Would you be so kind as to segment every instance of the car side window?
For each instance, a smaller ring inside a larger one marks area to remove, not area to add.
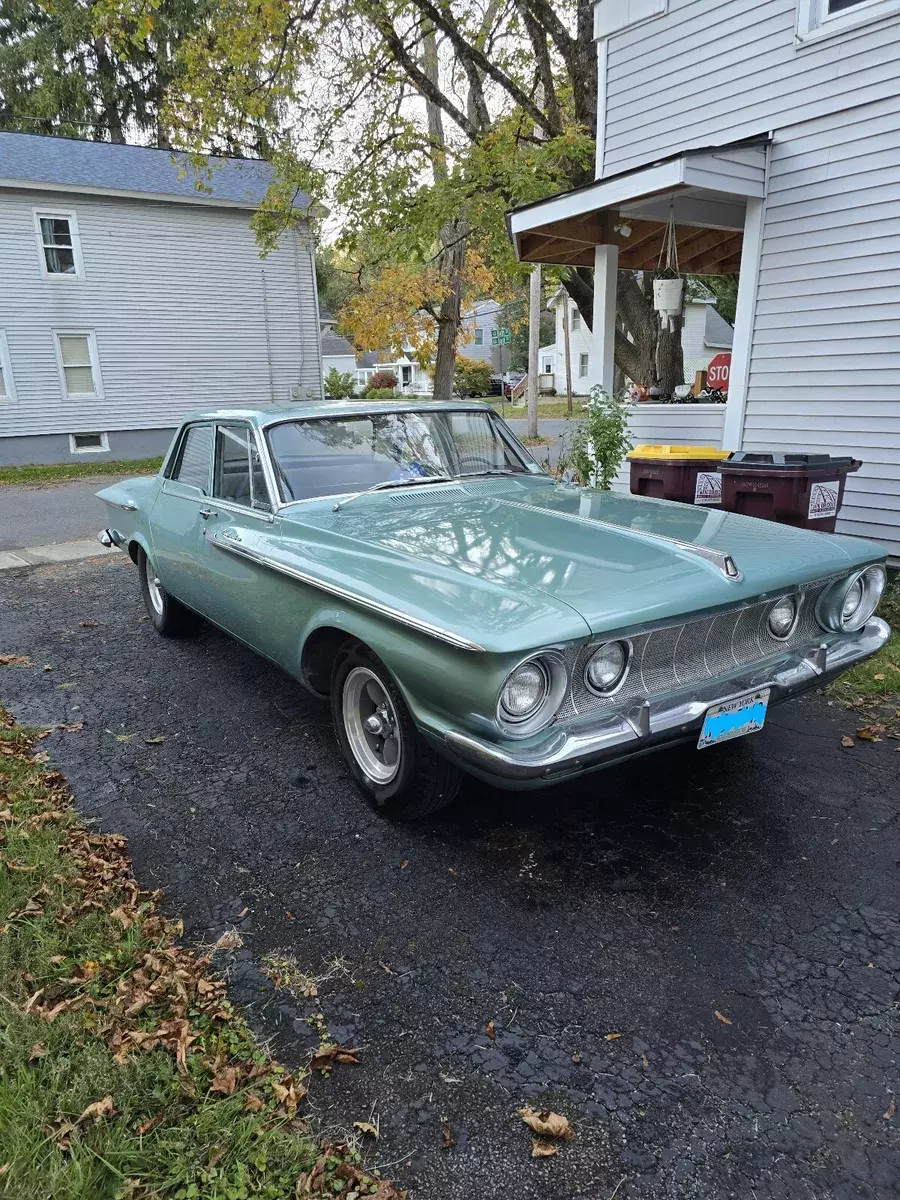
[[[253,433],[247,427],[220,425],[216,431],[216,447],[213,496],[217,498],[267,512],[271,510],[266,484],[259,453]]]
[[[188,428],[182,441],[177,460],[171,473],[170,478],[184,484],[198,488],[205,496],[209,492],[209,474],[212,444],[212,427],[208,425],[195,425]]]

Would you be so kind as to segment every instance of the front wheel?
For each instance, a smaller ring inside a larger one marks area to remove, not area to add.
[[[418,732],[400,693],[383,664],[364,646],[356,643],[339,658],[334,671],[331,692],[332,717],[338,742],[358,788],[379,814],[398,820],[412,820],[425,817],[447,806],[457,794],[461,781],[458,769],[434,753]]]
[[[199,616],[176,600],[163,588],[150,558],[142,548],[137,549],[137,564],[142,594],[149,618],[157,631],[166,636],[179,636],[188,635],[196,631],[200,623]]]

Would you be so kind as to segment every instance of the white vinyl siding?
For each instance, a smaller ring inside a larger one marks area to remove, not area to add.
[[[889,97],[900,88],[900,13],[801,45],[797,41],[798,0],[764,0],[756,5],[743,0],[670,0],[667,13],[649,22],[611,35],[606,44],[606,89],[597,109],[604,124],[602,176],[643,164],[690,147],[722,144]]]
[[[884,138],[883,131],[900,125],[900,98],[895,97],[846,114],[837,114],[780,131],[772,153],[749,378],[743,449],[812,450],[862,459],[862,470],[849,478],[837,531],[870,536],[900,552],[900,209],[900,184],[882,186],[883,180],[900,179],[900,140]],[[871,200],[894,197],[877,222],[870,219]]]
[[[0,289],[2,317],[15,358],[17,403],[0,409],[0,437],[101,430],[167,429],[200,407],[241,407],[299,402],[322,397],[322,377],[315,287],[306,227],[287,233],[281,246],[262,261],[245,209],[88,196],[78,198],[78,229],[87,271],[77,287],[60,286],[37,270],[34,221],[35,193],[0,188]],[[95,332],[102,368],[102,397],[63,399],[54,332]],[[66,211],[65,195],[50,192],[42,197],[40,212]]]
[[[0,403],[15,400],[16,395],[8,344],[5,330],[0,329]]]

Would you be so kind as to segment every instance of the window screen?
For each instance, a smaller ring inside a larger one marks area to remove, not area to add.
[[[178,461],[172,474],[172,478],[184,484],[199,488],[204,494],[208,494],[209,472],[212,442],[212,427],[203,425],[189,427],[182,443]]]
[[[589,355],[586,353],[582,353],[579,358],[579,377],[583,378],[587,377],[589,369]]]
[[[86,395],[95,395],[97,391],[91,357],[89,336],[85,335],[59,335],[58,340],[67,394]]]
[[[573,309],[571,315],[571,329],[576,330],[580,328],[581,322],[581,315],[579,309]]]
[[[39,223],[41,240],[45,264],[48,274],[76,274],[75,252],[70,223],[66,217],[40,216]]]

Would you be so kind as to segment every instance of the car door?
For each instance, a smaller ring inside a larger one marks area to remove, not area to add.
[[[264,474],[254,431],[242,422],[221,422],[215,428],[211,497],[199,550],[204,578],[204,612],[219,626],[261,652],[272,656],[277,646],[272,619],[273,606],[272,575],[268,570],[221,548],[223,543],[240,541],[242,537],[272,530],[275,524],[272,502]]]
[[[209,514],[214,438],[214,426],[207,421],[185,425],[152,509],[150,524],[151,547],[154,565],[164,588],[173,596],[189,607],[205,615],[204,601],[206,596],[200,552],[206,520]]]

